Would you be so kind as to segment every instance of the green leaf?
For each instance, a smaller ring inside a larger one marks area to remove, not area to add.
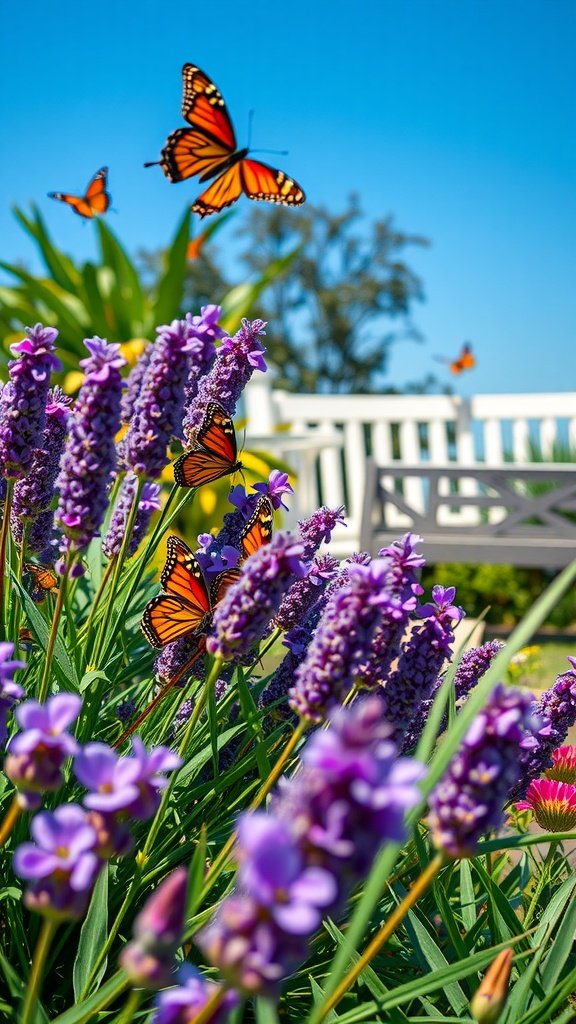
[[[24,212],[17,207],[13,208],[14,215],[27,232],[35,241],[41,254],[47,269],[55,283],[66,290],[76,294],[80,281],[80,274],[72,261],[54,245],[49,235],[47,228],[38,208],[32,204],[33,219],[28,218]]]
[[[87,914],[82,925],[77,952],[73,967],[73,983],[75,999],[79,998],[89,980],[92,969],[107,938],[108,926],[108,865],[106,864],[100,873],[95,884]],[[95,977],[95,987],[98,986],[106,970],[107,957],[101,964]]]
[[[118,972],[106,982],[89,998],[65,1011],[57,1017],[52,1020],[51,1024],[84,1024],[89,1020],[99,1011],[105,1008],[118,998],[128,986],[129,982],[124,972]]]
[[[155,324],[163,324],[171,321],[179,313],[183,297],[187,263],[187,251],[190,234],[190,210],[187,209],[178,228],[172,243],[166,254],[166,269],[158,285],[156,299],[153,305],[153,316]]]
[[[207,852],[206,829],[205,823],[202,823],[200,834],[189,868],[188,881],[188,906],[186,915],[187,919],[193,916],[197,909],[200,895],[202,889],[206,864]]]
[[[136,268],[118,240],[109,227],[102,219],[98,219],[97,226],[103,264],[109,267],[114,273],[114,285],[111,292],[112,311],[122,340],[128,340],[133,337],[141,335],[143,331],[146,307],[147,303]]]
[[[460,910],[464,927],[468,933],[474,928],[477,918],[477,912],[474,888],[469,860],[463,859],[460,863],[459,867],[460,881]]]
[[[254,1004],[255,1014],[257,1024],[279,1024],[279,1019],[276,1008],[276,1004],[270,1000],[261,997],[256,999]],[[328,1016],[327,1020],[331,1019]]]
[[[74,294],[66,291],[50,279],[43,279],[36,277],[19,267],[0,261],[0,267],[20,280],[29,287],[32,301],[45,303],[49,310],[56,314],[64,326],[67,333],[72,337],[77,336],[84,330],[89,330],[90,326],[84,305]]]
[[[418,918],[414,912],[410,912],[406,924],[408,931],[413,933],[415,951],[419,951],[425,963],[434,971],[440,970],[448,966],[448,962],[432,936]],[[445,986],[444,993],[455,1013],[460,1015],[468,1005],[468,998],[457,983],[453,982]]]
[[[84,267],[82,273],[86,304],[93,332],[99,336],[106,337],[110,329],[110,324],[105,314],[106,297],[101,292],[98,273],[99,269],[92,262],[87,262]]]

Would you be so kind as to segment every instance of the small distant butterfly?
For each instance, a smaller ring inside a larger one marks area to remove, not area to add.
[[[301,205],[305,200],[305,194],[299,185],[282,171],[255,160],[248,159],[249,148],[238,149],[233,127],[221,93],[207,75],[192,63],[183,66],[183,92],[182,113],[191,128],[182,128],[171,133],[162,152],[160,161],[144,164],[151,167],[158,162],[169,181],[175,183],[200,174],[200,183],[214,178],[213,182],[193,203],[192,210],[202,217],[216,213],[235,202],[243,192],[249,199],[293,206]]]
[[[476,360],[473,354],[469,343],[465,343],[462,347],[460,354],[457,359],[451,360],[443,356],[434,357],[439,361],[446,363],[453,374],[458,375],[464,371],[474,368],[476,364]]]
[[[107,183],[108,167],[102,167],[94,176],[88,184],[85,195],[81,196],[58,192],[47,193],[49,197],[63,202],[70,206],[77,215],[89,219],[97,215],[105,214],[110,205],[111,197],[107,190]]]
[[[208,405],[202,424],[196,434],[194,447],[180,456],[174,463],[174,477],[176,484],[182,487],[198,487],[240,470],[243,466],[237,459],[237,443],[233,422],[220,404],[211,401]]]
[[[18,636],[19,644],[22,648],[27,649],[31,648],[35,644],[35,639],[30,629],[26,627],[20,627]]]
[[[47,593],[58,593],[58,578],[54,571],[48,567],[34,563],[25,563],[25,571],[30,574],[33,580],[33,584],[32,599],[39,603],[45,598]]]
[[[186,543],[176,536],[169,536],[167,544],[168,550],[167,559],[161,575],[161,584],[165,592],[152,599],[146,607],[141,625],[143,631],[150,644],[155,647],[161,647],[182,637],[201,632],[208,623],[212,608],[209,590],[201,568],[195,556]]]

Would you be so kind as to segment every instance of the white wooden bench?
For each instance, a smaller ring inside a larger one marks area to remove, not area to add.
[[[576,557],[576,467],[566,463],[530,465],[507,464],[494,469],[479,465],[409,465],[391,462],[381,466],[368,459],[359,547],[374,554],[407,529],[422,535],[427,562],[507,563],[528,567],[562,568]]]

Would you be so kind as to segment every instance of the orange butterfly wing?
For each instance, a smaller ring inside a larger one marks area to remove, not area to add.
[[[213,581],[211,587],[211,598],[213,607],[221,601],[229,587],[238,581],[242,574],[240,568],[234,567],[223,571],[216,576]]]
[[[52,570],[45,566],[33,563],[25,563],[25,570],[33,577],[35,585],[39,587],[44,591],[54,593],[58,593],[58,578]]]
[[[449,365],[451,372],[457,375],[461,373],[464,370],[475,368],[476,361],[471,349],[471,345],[465,344],[462,348],[460,355],[457,360],[453,361]]]
[[[243,192],[251,199],[257,201],[265,201],[294,206],[301,205],[305,200],[305,193],[299,185],[282,171],[271,167],[258,161],[242,159],[225,170],[195,201],[192,206],[192,211],[203,217],[220,211],[235,202]]]
[[[234,130],[223,98],[220,92],[208,76],[195,65],[185,64],[182,69],[183,81],[183,90],[182,113],[185,120],[194,127],[204,132],[232,153],[236,150],[236,140]]]
[[[152,646],[161,647],[168,643],[201,630],[205,625],[211,612],[211,599],[199,563],[186,544],[177,537],[171,536],[168,540],[168,555],[161,577],[161,584],[167,592],[152,599],[146,607],[141,624],[142,630]]]
[[[237,444],[233,422],[222,407],[215,401],[208,405],[204,419],[196,435],[194,448],[180,456],[174,463],[174,480],[180,487],[198,487],[232,473],[241,468],[241,463],[237,459]]]
[[[274,511],[273,507],[268,497],[264,496],[259,499],[251,517],[247,523],[241,536],[240,543],[243,559],[247,558],[264,545],[271,541]]]
[[[108,210],[111,198],[107,190],[107,180],[108,168],[102,167],[91,180],[84,196],[77,196],[65,193],[55,192],[48,193],[49,197],[63,202],[70,206],[76,214],[88,219],[104,213]]]

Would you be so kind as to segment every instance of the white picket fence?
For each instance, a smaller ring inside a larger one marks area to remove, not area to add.
[[[422,469],[447,467],[452,479],[439,480],[437,492],[450,495],[456,490],[467,499],[462,507],[448,505],[438,512],[438,522],[447,527],[467,526],[482,521],[482,484],[470,476],[470,468],[497,469],[511,463],[530,466],[532,445],[537,445],[545,458],[551,458],[554,441],[576,448],[576,392],[478,395],[468,400],[456,395],[395,396],[359,395],[300,395],[272,389],[268,375],[256,374],[245,392],[246,448],[272,452],[290,465],[299,478],[287,523],[288,527],[320,505],[346,506],[346,526],[336,531],[330,549],[342,556],[360,547],[365,495],[367,465],[370,458],[380,467],[390,466],[397,480],[399,467],[413,468],[418,474],[401,481],[402,506],[388,511],[388,527],[401,533],[411,525],[402,505],[425,516],[430,486]],[[461,466],[469,475],[455,485],[453,470]],[[489,522],[498,522],[498,509],[490,508]]]

